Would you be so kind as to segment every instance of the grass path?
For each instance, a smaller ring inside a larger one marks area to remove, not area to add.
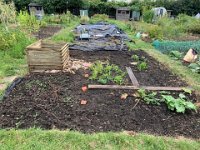
[[[102,150],[135,150],[133,149],[142,150],[172,150],[170,149],[179,150],[198,150],[200,146],[200,141],[195,141],[182,138],[177,139],[165,137],[147,135],[145,134],[137,134],[124,132],[122,133],[110,133],[86,134],[82,134],[77,132],[67,131],[61,131],[55,130],[45,131],[38,129],[28,129],[26,130],[10,130],[8,131],[4,130],[0,130],[0,150],[48,150]]]

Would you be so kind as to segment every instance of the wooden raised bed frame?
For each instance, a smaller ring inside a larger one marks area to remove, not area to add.
[[[69,47],[67,43],[55,43],[51,41],[46,41],[40,40],[32,44],[26,48],[26,52],[29,70],[29,72],[42,72],[48,70],[63,70],[66,66],[68,64],[69,58]]]

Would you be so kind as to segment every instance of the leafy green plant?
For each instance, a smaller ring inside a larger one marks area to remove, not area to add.
[[[132,55],[131,57],[134,61],[138,62],[140,60],[138,55]]]
[[[181,52],[177,51],[171,51],[169,54],[169,56],[176,60],[178,60],[182,59],[183,55]]]
[[[196,62],[198,63],[191,63],[188,67],[193,71],[191,72],[200,73],[200,61]]]
[[[147,62],[143,61],[139,63],[138,62],[137,67],[139,71],[143,71],[147,69],[148,67]]]
[[[183,90],[186,94],[187,93],[191,95],[192,94],[192,90],[188,88],[183,88]]]
[[[110,63],[103,64],[102,62],[98,61],[96,61],[90,68],[92,72],[92,73],[89,79],[94,80],[98,80],[96,81],[102,84],[107,84],[108,82],[112,82],[118,84],[123,84],[124,82],[124,78],[126,74],[127,73],[125,73],[116,65],[111,64],[113,65],[108,64]]]
[[[192,102],[188,101],[186,101],[186,96],[183,94],[179,94],[179,97],[177,98],[172,97],[174,96],[168,95],[162,95],[162,97],[167,105],[168,109],[173,110],[171,111],[176,111],[178,113],[185,113],[186,109],[192,110],[196,111],[197,109],[197,107]]]
[[[139,97],[143,99],[145,103],[150,104],[156,105],[160,105],[161,100],[157,98],[156,99],[157,93],[158,92],[152,92],[148,93],[143,89],[139,89],[138,91]]]
[[[147,92],[143,89],[139,89],[138,92],[139,97],[143,99],[145,103],[150,104],[156,105],[160,105],[161,102],[164,102],[170,110],[175,111],[178,113],[185,113],[186,110],[192,110],[196,111],[197,109],[197,107],[192,102],[188,101],[186,101],[186,96],[182,93],[180,93],[178,98],[174,98],[169,92],[164,91],[158,92],[160,93],[162,98],[158,98],[159,96],[157,92]]]

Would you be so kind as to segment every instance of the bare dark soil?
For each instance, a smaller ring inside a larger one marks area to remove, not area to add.
[[[141,101],[134,107],[137,102],[135,97],[130,96],[125,100],[120,99],[121,94],[126,93],[132,94],[136,91],[118,90],[90,90],[85,93],[82,92],[81,87],[85,84],[92,83],[88,79],[84,77],[84,73],[89,73],[88,70],[79,69],[74,75],[69,73],[43,74],[35,74],[27,75],[23,80],[11,93],[9,97],[0,102],[0,128],[19,128],[40,127],[46,129],[50,129],[54,128],[76,130],[88,133],[97,132],[129,130],[161,135],[174,136],[182,136],[199,139],[200,137],[200,112],[197,113],[188,111],[184,114],[178,114],[167,109],[166,105],[162,104],[162,106],[148,105]],[[168,71],[166,67],[163,66],[143,52],[142,51],[128,52],[114,52],[106,51],[92,52],[70,51],[71,57],[82,59],[92,62],[99,60],[109,60],[110,63],[120,65],[121,69],[125,70],[125,66],[131,66],[130,62],[132,61],[130,57],[133,53],[141,56],[145,56],[148,60],[149,67],[147,71],[139,72],[133,65],[132,68],[138,80],[141,85],[175,86],[185,86],[186,84],[177,77]],[[80,104],[80,100],[87,100],[87,104],[85,106]],[[196,101],[195,95],[189,97],[194,101]],[[173,92],[171,93],[176,95],[178,94]]]
[[[38,39],[43,39],[48,38],[52,36],[56,33],[62,29],[62,27],[60,26],[47,26],[45,27],[41,27],[38,32],[36,36],[37,36]]]

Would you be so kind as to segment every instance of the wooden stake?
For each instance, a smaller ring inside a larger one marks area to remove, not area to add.
[[[134,86],[139,86],[139,83],[136,78],[131,68],[130,67],[126,67],[126,69],[130,78],[133,85]]]

